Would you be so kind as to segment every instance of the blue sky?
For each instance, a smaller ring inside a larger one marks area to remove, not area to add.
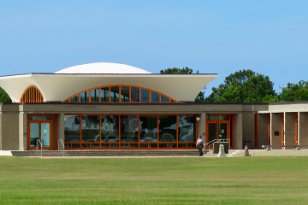
[[[174,1],[160,0],[105,0],[47,0],[43,1],[23,0],[0,0],[0,75],[37,72],[54,72],[69,66],[94,62],[114,62],[132,65],[157,73],[162,69],[170,67],[190,67],[201,73],[218,73],[219,78],[210,84],[207,91],[207,95],[211,92],[211,87],[222,83],[225,77],[232,73],[241,69],[251,69],[261,74],[268,75],[275,84],[276,91],[281,91],[280,87],[286,86],[287,82],[297,82],[301,80],[308,80],[308,0],[178,0]]]

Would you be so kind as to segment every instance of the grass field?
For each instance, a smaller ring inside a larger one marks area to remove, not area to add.
[[[266,204],[293,205],[299,204],[308,205],[308,158],[302,157],[283,157],[221,158],[120,158],[65,159],[53,159],[0,157],[0,204],[6,205],[11,204],[17,205],[22,204],[69,204],[73,205],[90,204],[126,204],[130,205],[147,204],[232,204],[236,205],[247,204],[253,205],[257,204],[268,205]]]

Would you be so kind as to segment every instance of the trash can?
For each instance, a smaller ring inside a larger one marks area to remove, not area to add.
[[[214,143],[213,144],[213,154],[218,154],[219,152],[219,147],[220,145],[224,145],[224,148],[225,154],[228,154],[229,146],[229,142],[216,142]]]

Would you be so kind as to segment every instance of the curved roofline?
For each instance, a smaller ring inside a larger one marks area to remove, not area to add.
[[[120,74],[132,74],[139,73],[141,74],[150,73],[150,72],[140,68],[124,64],[117,63],[103,62],[98,62],[94,63],[91,63],[78,65],[65,68],[56,72],[57,73],[61,73],[74,74],[78,73],[97,74],[109,74],[113,73]]]

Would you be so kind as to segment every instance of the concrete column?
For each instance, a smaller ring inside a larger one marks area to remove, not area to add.
[[[243,114],[241,113],[237,113],[234,117],[234,148],[237,149],[242,149],[243,147]]]
[[[297,126],[298,132],[297,131],[298,135],[298,145],[301,145],[301,128],[300,123],[301,125],[301,114],[302,113],[298,112],[298,128]]]
[[[274,146],[275,146],[280,149],[280,147],[282,144],[282,140],[284,139],[284,135],[282,123],[283,117],[283,113],[271,113],[271,145]]]
[[[2,112],[0,112],[0,150],[4,149],[2,147]],[[0,106],[1,106],[1,105],[0,104]]]
[[[285,117],[284,128],[285,132],[284,133],[284,141],[286,146],[295,146],[295,135],[297,131],[298,127],[295,127],[296,123],[296,113],[284,113]]]
[[[199,135],[204,135],[202,136],[206,137],[206,113],[201,113],[199,125]]]
[[[257,126],[258,132],[258,143],[257,148],[261,148],[262,145],[268,145],[270,144],[269,137],[269,128],[268,130],[269,123],[269,119],[270,115],[268,114],[258,114],[258,124],[257,122],[258,128]]]
[[[27,130],[23,128],[27,126],[24,126],[24,123],[27,123],[26,118],[26,114],[22,111],[20,111],[19,114],[19,138],[18,142],[19,140],[19,145],[18,147],[20,151],[22,151],[26,150],[27,142]]]
[[[299,122],[300,130],[299,134],[300,136],[300,145],[308,145],[308,112],[303,112],[301,113],[300,114]]]
[[[63,143],[59,143],[58,145],[59,147],[57,148],[61,150],[64,149],[63,144],[65,139],[64,138],[64,113],[60,113],[58,116],[58,141],[60,141]]]
[[[273,113],[270,113],[270,126],[269,124],[270,128],[269,132],[271,133],[269,133],[270,137],[270,145],[273,145],[273,121],[272,123],[273,119]]]
[[[284,111],[283,116],[283,145],[286,145],[286,131],[285,133],[286,127],[286,114]]]

